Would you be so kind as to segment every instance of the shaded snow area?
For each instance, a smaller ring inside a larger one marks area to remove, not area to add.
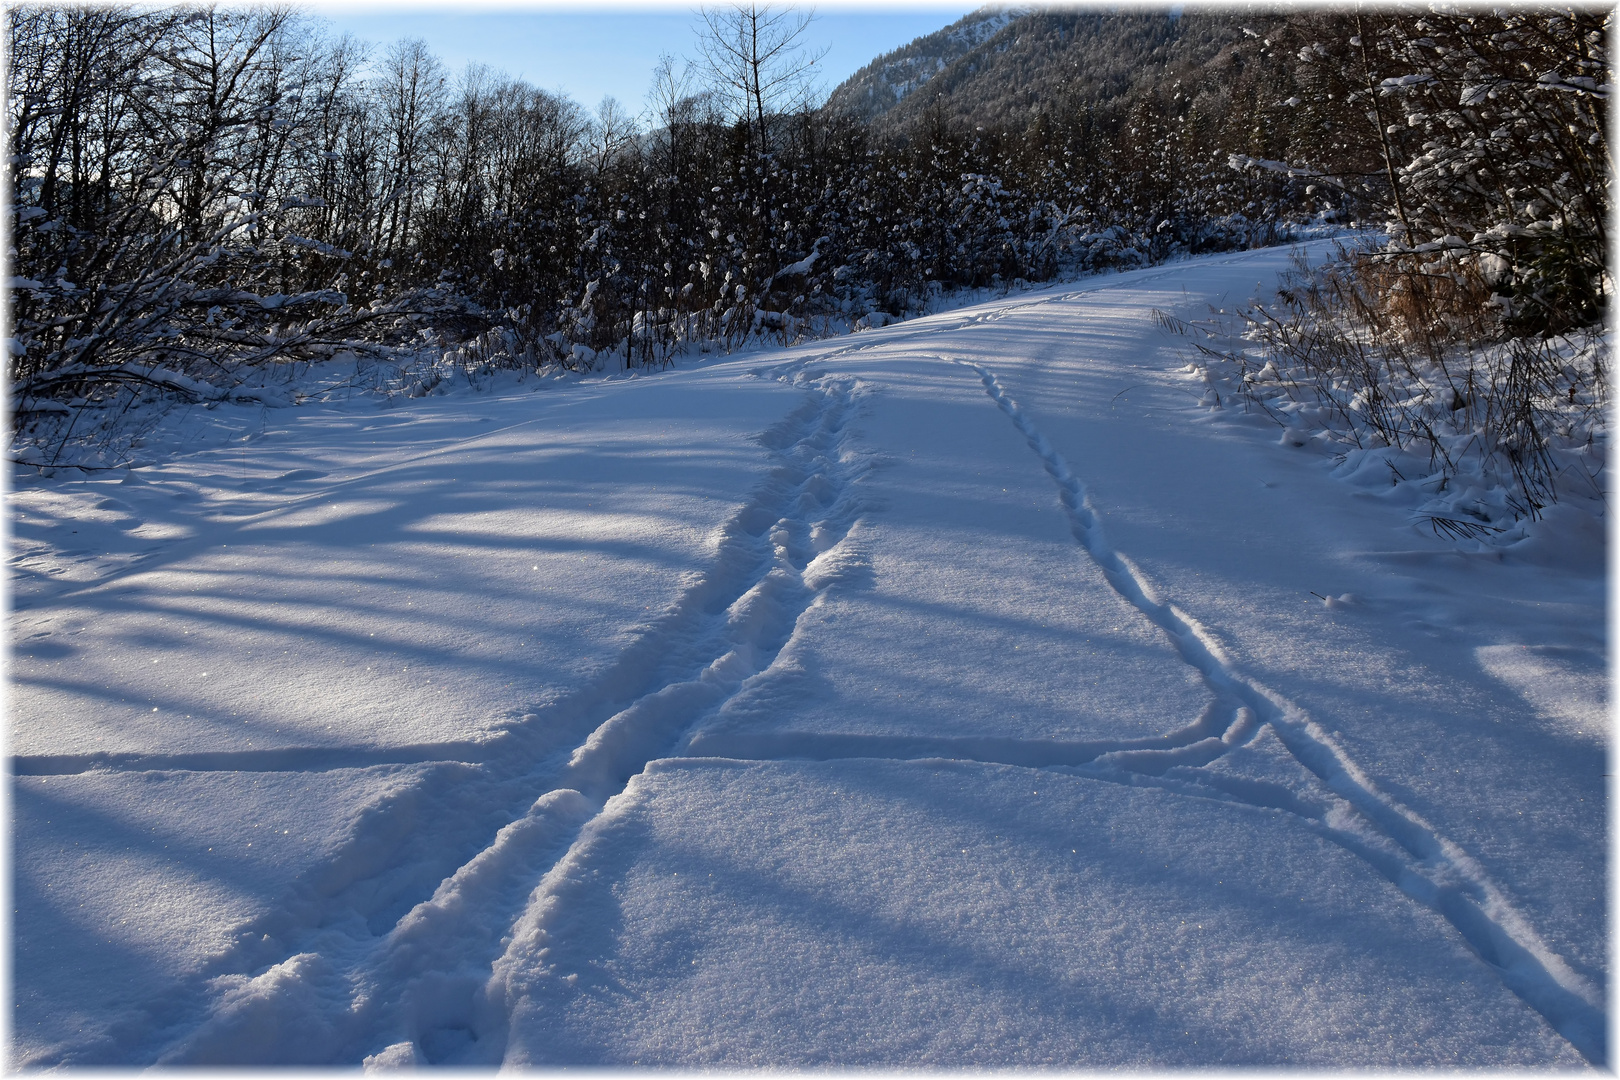
[[[257,412],[252,430],[121,473],[14,479],[10,696],[14,873],[12,1061],[19,1065],[288,1063],[353,1065],[1578,1067],[1605,1064],[1607,695],[1604,566],[1589,537],[1537,530],[1532,552],[1450,543],[1255,418],[1198,404],[1204,387],[1154,309],[1184,320],[1268,294],[1290,256],[1272,249],[1095,278],[793,349],[738,355],[656,375],[532,383],[381,407],[363,400]]]

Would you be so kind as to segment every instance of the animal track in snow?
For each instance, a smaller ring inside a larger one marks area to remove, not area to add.
[[[1213,635],[1188,613],[1160,597],[1141,571],[1110,544],[1084,485],[988,369],[960,360],[979,377],[988,396],[1016,426],[1051,478],[1075,539],[1117,593],[1164,633],[1179,657],[1195,671],[1212,696],[1198,720],[1158,739],[1075,741],[744,732],[698,733],[689,753],[761,760],[867,758],[910,760],[948,759],[1061,770],[1112,782],[1160,787],[1180,794],[1239,803],[1295,816],[1321,835],[1361,858],[1408,895],[1443,916],[1514,993],[1535,1009],[1588,1060],[1601,1065],[1606,1061],[1606,1026],[1598,992],[1547,946],[1472,857],[1412,811],[1385,795],[1301,707],[1239,672]]]
[[[1116,592],[1164,632],[1181,658],[1197,672],[1213,695],[1215,709],[1233,718],[1224,736],[1167,750],[1143,749],[1103,754],[1083,768],[1092,775],[1125,774],[1158,777],[1166,785],[1297,813],[1325,836],[1365,860],[1407,894],[1444,916],[1507,985],[1595,1065],[1606,1064],[1606,1020],[1596,991],[1547,946],[1489,878],[1478,862],[1413,812],[1382,793],[1337,744],[1299,706],[1238,672],[1213,637],[1192,616],[1158,597],[1139,570],[1110,545],[1082,482],[987,368],[959,360],[978,374],[987,394],[1020,431],[1055,484],[1074,536]],[[1228,759],[1234,749],[1252,743],[1261,730],[1272,733],[1288,754],[1335,796],[1338,804],[1316,814],[1284,787],[1211,767]]]

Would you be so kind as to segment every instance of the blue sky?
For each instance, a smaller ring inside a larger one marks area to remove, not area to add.
[[[605,94],[615,96],[634,113],[642,108],[660,53],[695,56],[696,5],[634,9],[621,7],[561,8],[467,6],[460,8],[316,3],[305,9],[329,21],[333,29],[382,46],[404,37],[421,37],[453,74],[475,60],[549,90],[561,90],[593,111]],[[831,88],[877,56],[951,23],[980,5],[938,5],[873,8],[820,6],[805,38],[811,48],[829,48],[820,66],[824,90]]]

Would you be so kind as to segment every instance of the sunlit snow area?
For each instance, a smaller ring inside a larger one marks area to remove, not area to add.
[[[688,357],[661,373],[526,378],[424,399],[180,409],[146,436],[142,467],[89,474],[12,474],[11,534],[12,1065],[171,1064],[1064,1067],[1583,1067],[1606,1064],[1607,680],[1602,502],[1574,499],[1505,545],[1450,539],[1416,523],[1407,496],[1371,469],[1345,475],[1319,443],[1296,446],[1264,415],[1208,404],[1186,342],[1162,327],[1269,295],[1292,256],[1280,247],[1080,279],[795,348]]]

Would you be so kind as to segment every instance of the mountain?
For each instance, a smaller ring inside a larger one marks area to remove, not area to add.
[[[1262,9],[1230,9],[1184,14],[1175,9],[1148,10],[1019,8],[985,7],[945,28],[875,60],[831,92],[828,108],[857,116],[889,135],[904,133],[934,109],[950,126],[1023,128],[1032,114],[1067,108],[1095,108],[1120,101],[1166,77],[1214,78],[1247,40],[1261,39],[1284,21],[1281,13]]]
[[[1013,9],[987,6],[938,31],[918,38],[906,46],[882,55],[858,71],[832,92],[827,105],[835,111],[856,116],[870,122],[890,111],[916,89],[999,35],[1000,31],[1028,14],[1027,9]]]

